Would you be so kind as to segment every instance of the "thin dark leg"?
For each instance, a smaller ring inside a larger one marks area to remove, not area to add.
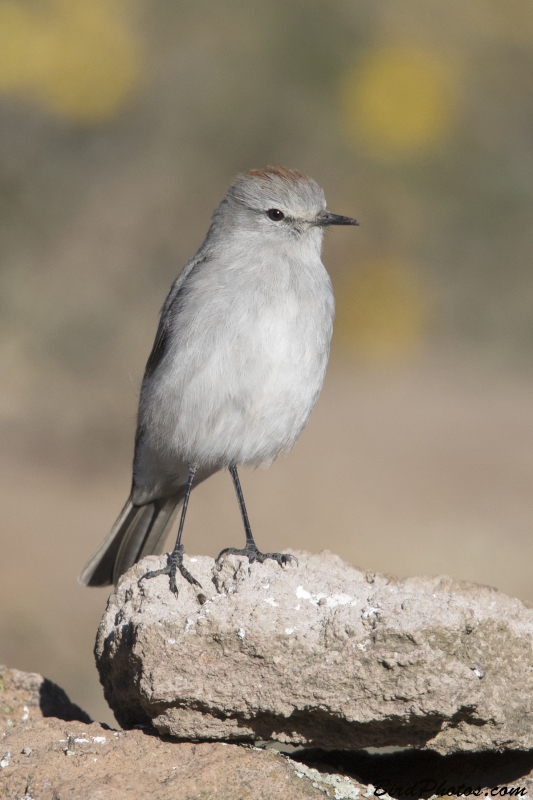
[[[190,467],[188,481],[183,503],[176,541],[173,551],[167,557],[167,566],[161,569],[147,573],[139,580],[151,578],[164,574],[169,576],[169,581],[170,589],[177,597],[178,591],[176,580],[176,573],[178,569],[182,576],[191,584],[201,588],[201,584],[190,574],[183,564],[183,555],[184,549],[181,541],[189,499],[196,471],[196,467]]]
[[[181,541],[184,525],[187,510],[194,479],[197,469],[196,467],[191,467],[189,473],[185,496],[183,502],[182,511],[179,524],[176,542],[173,552],[178,550],[181,546]]]
[[[221,551],[217,557],[216,562],[224,555],[231,554],[243,555],[248,557],[250,563],[257,561],[262,563],[269,558],[277,561],[277,563],[283,566],[292,560],[297,562],[297,559],[292,555],[284,553],[262,553],[258,550],[253,537],[242,490],[236,467],[235,465],[230,465],[229,470],[232,477],[240,509],[245,531],[246,541],[244,549],[230,548],[226,548]]]
[[[246,541],[246,545],[250,545],[255,547],[255,543],[253,537],[249,520],[245,504],[242,489],[238,475],[237,468],[234,466],[230,466],[229,470],[232,477],[245,530]]]

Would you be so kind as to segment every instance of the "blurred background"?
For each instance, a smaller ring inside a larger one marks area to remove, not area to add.
[[[256,539],[263,549],[328,547],[359,567],[401,575],[447,573],[493,586],[533,602],[533,364],[533,7],[530,0],[241,0],[90,0],[0,0],[0,662],[47,675],[96,718],[111,722],[92,661],[93,638],[109,592],[78,587],[76,576],[114,521],[128,493],[139,384],[156,329],[158,313],[172,280],[203,240],[213,210],[236,171],[280,163],[313,176],[324,188],[331,211],[360,218],[362,228],[329,231],[323,252],[336,292],[338,314],[326,384],[309,424],[294,450],[267,470],[243,471],[242,480]],[[221,548],[244,540],[230,476],[220,473],[193,492],[184,541],[188,553],[216,555]]]

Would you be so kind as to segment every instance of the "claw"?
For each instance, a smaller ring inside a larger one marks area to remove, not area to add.
[[[140,586],[140,581],[146,579],[156,577],[160,575],[169,575],[169,589],[178,597],[178,590],[176,580],[177,569],[185,579],[192,585],[202,588],[200,583],[192,576],[183,564],[183,545],[181,545],[167,556],[167,563],[166,567],[153,571],[148,572],[139,579],[138,583]]]
[[[219,554],[215,560],[216,564],[225,555],[233,554],[236,555],[242,555],[248,558],[249,563],[257,562],[262,563],[267,559],[273,559],[281,566],[285,566],[293,560],[298,566],[298,561],[296,557],[290,554],[284,553],[263,553],[259,551],[257,547],[254,545],[246,545],[245,548],[241,549],[231,547],[223,549]]]

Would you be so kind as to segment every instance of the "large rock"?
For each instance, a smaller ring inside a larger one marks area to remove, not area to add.
[[[406,750],[386,755],[347,751],[301,750],[288,757],[273,751],[215,742],[197,744],[159,738],[153,729],[118,731],[97,723],[60,719],[24,712],[20,720],[18,712],[0,738],[0,797],[10,800],[121,800],[126,797],[130,800],[197,800],[211,798],[222,800],[318,800],[324,796],[340,800],[364,800],[378,795],[384,800],[442,794],[467,795],[469,786],[479,796],[517,795],[529,800],[533,797],[533,752],[481,753],[461,753],[444,757],[430,751]],[[35,684],[35,675],[9,670],[17,687]]]
[[[265,751],[220,743],[197,744],[169,742],[139,730],[114,731],[97,723],[66,722],[53,718],[17,723],[0,741],[0,797],[6,800],[59,800],[65,798],[72,800],[143,800],[197,800],[211,798],[220,800],[323,800],[325,792],[319,787],[347,789],[334,796],[341,798],[355,798],[368,789],[344,776],[322,776],[304,765],[296,764],[272,751]]]
[[[179,579],[179,598],[170,593],[166,576],[137,582],[146,571],[164,565],[166,556],[147,558],[124,576],[111,598],[99,628],[95,653],[107,700],[122,726],[153,725],[160,733],[191,740],[269,740],[327,748],[359,748],[371,746],[425,746],[440,752],[533,749],[533,610],[491,588],[454,581],[447,577],[398,579],[357,570],[327,551],[317,554],[298,553],[299,564],[282,569],[274,561],[249,565],[246,559],[230,555],[218,566],[208,557],[185,558],[186,567],[202,582],[202,591]]]

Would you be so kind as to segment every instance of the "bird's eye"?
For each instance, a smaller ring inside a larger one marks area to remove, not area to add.
[[[279,221],[283,219],[284,219],[284,213],[280,210],[274,208],[267,211],[267,214],[270,219],[274,221]]]

